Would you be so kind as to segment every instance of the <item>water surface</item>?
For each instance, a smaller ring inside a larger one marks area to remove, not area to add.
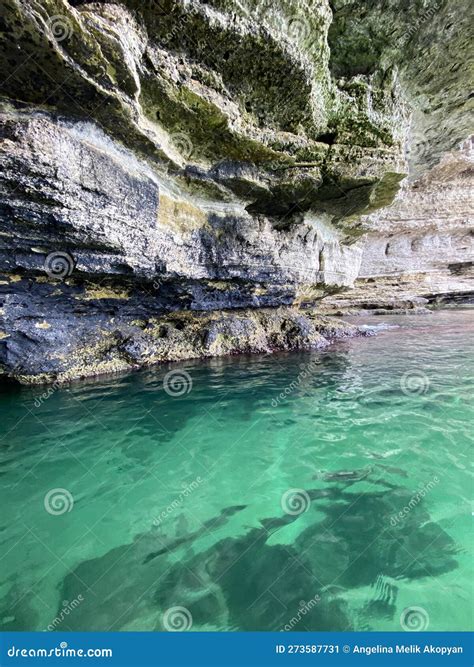
[[[472,630],[472,470],[470,452],[472,416],[473,318],[470,312],[450,311],[425,316],[365,318],[362,323],[378,328],[376,336],[340,341],[324,351],[190,362],[66,387],[9,389],[0,395],[0,416],[5,431],[0,443],[0,475],[2,482],[0,625],[1,630],[161,630],[165,629],[220,630],[395,630],[401,629]]]

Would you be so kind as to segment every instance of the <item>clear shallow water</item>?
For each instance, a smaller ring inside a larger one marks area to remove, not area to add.
[[[47,393],[45,388],[10,390],[0,395],[0,414],[5,433],[0,441],[1,519],[0,630],[158,630],[182,627],[194,630],[363,630],[400,630],[400,624],[434,630],[472,630],[472,467],[469,447],[471,442],[474,317],[469,312],[451,311],[425,316],[364,319],[364,323],[378,327],[377,336],[338,342],[327,351],[185,363],[95,382],[85,382]],[[186,384],[180,386],[178,375],[168,376],[169,396],[162,384],[169,370],[181,372]]]

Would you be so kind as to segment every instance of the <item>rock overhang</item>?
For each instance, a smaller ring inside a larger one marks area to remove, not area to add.
[[[0,63],[5,80],[1,115],[4,158],[0,256],[7,313],[2,345],[7,354],[17,343],[12,331],[25,329],[27,313],[17,307],[27,294],[38,302],[33,328],[39,368],[45,348],[56,338],[74,346],[74,316],[82,318],[80,346],[97,348],[97,355],[114,357],[129,333],[129,324],[181,310],[206,312],[316,305],[346,289],[380,263],[379,248],[386,248],[385,229],[392,224],[402,239],[417,222],[400,213],[407,201],[418,205],[417,188],[437,189],[419,180],[419,170],[431,166],[467,132],[465,104],[459,92],[465,79],[444,61],[447,84],[444,102],[439,84],[433,82],[433,51],[452,12],[451,2],[420,14],[416,32],[408,29],[413,7],[397,12],[393,0],[387,0],[384,12],[377,4],[318,1],[269,3],[262,0],[162,1],[67,2],[63,0],[6,0]],[[96,346],[96,323],[111,320],[117,323],[115,343]],[[56,318],[57,331],[42,326],[51,303],[66,319]],[[465,246],[458,219],[447,227],[455,248]],[[465,188],[456,186],[449,195],[465,201]],[[423,160],[418,159],[420,141],[416,137],[426,131]],[[449,117],[447,133],[439,123],[439,108]],[[48,273],[52,256],[64,276]],[[422,203],[421,216],[433,216],[433,208]],[[348,68],[348,54],[357,47],[352,65]],[[464,39],[456,28],[454,37],[461,46]],[[421,224],[415,244],[425,233]],[[403,257],[395,265],[404,272]]]

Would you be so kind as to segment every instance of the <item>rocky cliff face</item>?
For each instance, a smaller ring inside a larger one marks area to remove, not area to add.
[[[262,1],[258,0],[70,2],[63,0],[4,0],[0,65],[3,80],[1,110],[2,177],[0,247],[1,295],[0,360],[6,373],[27,382],[66,378],[134,367],[158,360],[324,344],[329,337],[351,333],[350,328],[317,316],[314,311],[386,306],[402,282],[397,276],[416,273],[400,298],[404,306],[427,292],[420,275],[430,277],[430,295],[468,292],[469,145],[462,143],[468,134],[465,58],[469,57],[468,3],[413,2],[399,10],[394,2]],[[444,53],[445,29],[457,48],[454,61]],[[437,48],[443,52],[442,61],[432,65]],[[445,27],[456,11],[456,27]]]
[[[400,309],[423,308],[441,304],[471,302],[474,295],[473,282],[474,273],[473,269],[474,239],[472,224],[472,176],[473,154],[471,140],[462,143],[460,150],[445,154],[439,164],[414,181],[406,180],[393,205],[362,220],[368,229],[362,241],[362,255],[358,278],[351,291],[323,299],[323,311],[331,313],[370,311],[382,313]]]

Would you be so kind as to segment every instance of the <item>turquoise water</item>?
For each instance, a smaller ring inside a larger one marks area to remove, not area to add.
[[[463,630],[472,629],[472,470],[469,446],[471,441],[474,320],[470,312],[452,311],[423,316],[364,319],[365,325],[376,325],[378,335],[339,342],[326,351],[190,362],[62,388],[9,389],[0,395],[0,411],[4,432],[0,445],[0,475],[2,482],[0,625],[1,630],[174,630],[397,630],[404,629]]]

